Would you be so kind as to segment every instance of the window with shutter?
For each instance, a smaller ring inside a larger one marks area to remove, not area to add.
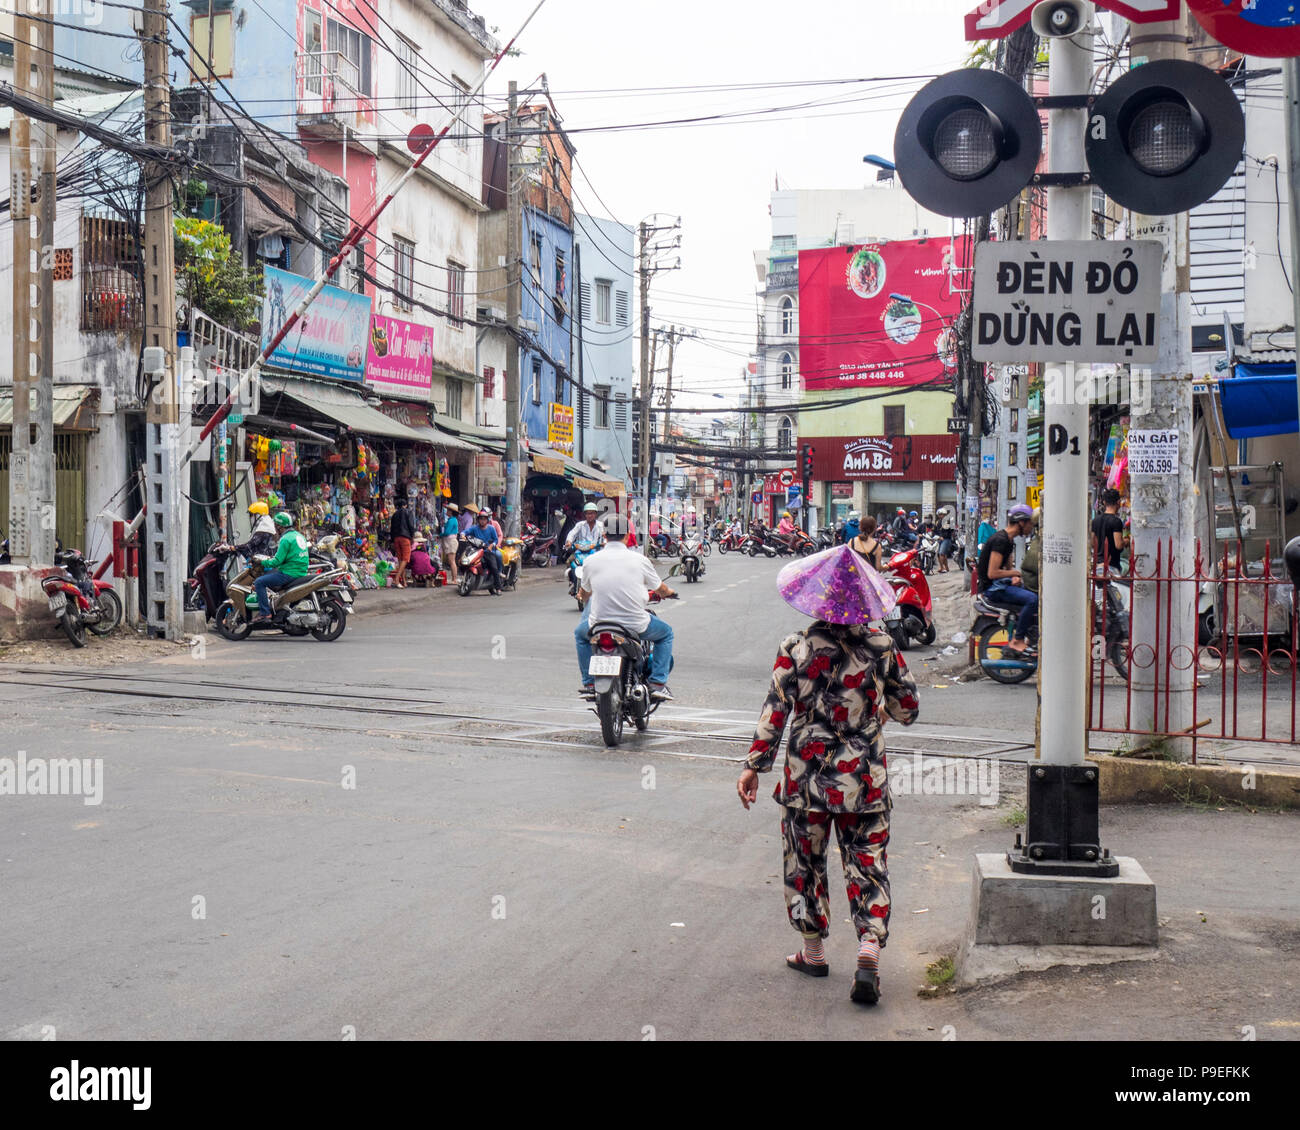
[[[610,427],[609,399],[611,391],[611,386],[605,385],[598,385],[593,388],[596,401],[594,426],[602,429]]]
[[[612,283],[606,280],[596,280],[596,298],[595,319],[597,323],[608,326],[611,322],[611,305]]]
[[[591,307],[592,295],[590,283],[584,282],[580,286],[580,296],[582,320],[584,323],[591,321],[592,317],[592,305]]]
[[[483,372],[484,381],[483,390],[483,396],[486,400],[495,398],[495,369],[491,366],[485,366]]]
[[[905,417],[906,409],[904,405],[888,405],[883,408],[884,418],[884,434],[889,437],[906,435]]]
[[[616,292],[616,316],[618,326],[625,327],[629,325],[629,292],[620,290]]]
[[[628,425],[628,398],[626,393],[618,393],[615,399],[614,421],[616,430],[625,431]]]

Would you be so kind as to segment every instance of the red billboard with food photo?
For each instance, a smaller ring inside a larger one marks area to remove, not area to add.
[[[803,251],[799,255],[799,296],[800,368],[808,391],[867,386],[885,387],[936,383],[956,372],[955,338],[950,328],[960,310],[960,295],[953,290],[954,273],[969,265],[970,237],[907,240]]]

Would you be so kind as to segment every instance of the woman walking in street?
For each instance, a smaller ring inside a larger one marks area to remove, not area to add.
[[[877,525],[875,519],[868,517],[859,521],[858,531],[847,543],[853,550],[863,557],[878,571],[883,571],[883,548],[880,541],[873,535]]]
[[[839,844],[851,915],[860,942],[850,998],[858,1003],[874,1003],[880,996],[879,953],[887,938],[891,904],[886,855],[892,803],[887,774],[883,725],[886,716],[910,726],[920,711],[916,686],[888,634],[871,629],[868,622],[881,619],[895,604],[892,588],[847,545],[786,565],[777,579],[782,598],[794,608],[815,618],[814,624],[784,640],[778,650],[769,691],[737,791],[746,810],[758,797],[758,773],[772,770],[786,724],[790,727],[781,777],[773,794],[782,811],[785,891],[789,921],[803,937],[803,948],[785,960],[792,970],[822,978],[830,972],[822,944],[828,933],[830,910],[826,886],[826,853],[832,826]]]

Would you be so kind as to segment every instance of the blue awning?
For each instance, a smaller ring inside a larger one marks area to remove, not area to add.
[[[1236,439],[1296,433],[1300,425],[1297,397],[1296,366],[1287,364],[1238,364],[1234,378],[1218,383],[1224,419],[1229,436]]]

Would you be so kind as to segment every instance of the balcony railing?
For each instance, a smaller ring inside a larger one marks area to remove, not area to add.
[[[357,64],[339,51],[301,52],[295,56],[299,123],[354,129],[358,127],[364,96],[360,93],[361,75]]]

